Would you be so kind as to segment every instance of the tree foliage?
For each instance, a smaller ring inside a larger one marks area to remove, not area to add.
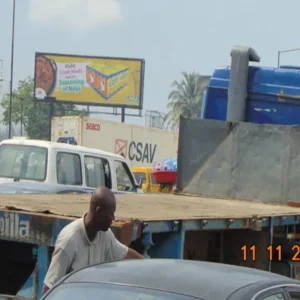
[[[32,78],[29,77],[24,80],[19,81],[17,89],[13,92],[12,107],[12,124],[22,124],[29,138],[40,139],[48,139],[49,131],[49,125],[50,107],[49,103],[41,102],[36,103],[33,99],[33,91],[34,83]],[[76,110],[73,104],[54,103],[54,116],[86,115],[88,113],[83,110]],[[8,125],[9,123],[9,95],[5,95],[1,103],[4,110],[3,121],[2,119],[3,124]]]
[[[182,72],[183,79],[179,82],[176,80],[171,84],[172,90],[169,94],[168,99],[169,101],[167,105],[168,110],[169,110],[164,119],[164,123],[167,128],[174,129],[178,129],[180,117],[181,114],[186,117],[195,118],[199,117],[201,112],[202,100],[203,94],[206,89],[208,82],[208,76],[202,76],[197,73],[193,72],[193,73]]]

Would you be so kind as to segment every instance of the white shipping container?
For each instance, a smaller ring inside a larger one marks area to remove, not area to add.
[[[130,167],[144,166],[148,167],[152,167],[155,162],[170,157],[177,158],[178,138],[178,133],[173,131],[159,129],[110,121],[95,118],[76,116],[74,117],[56,117],[52,119],[52,133],[51,140],[54,142],[66,142],[71,143],[124,155],[129,162]]]

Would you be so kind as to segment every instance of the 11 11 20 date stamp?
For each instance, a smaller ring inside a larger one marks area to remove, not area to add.
[[[274,261],[272,260],[281,261],[282,259],[282,251],[283,253],[282,245],[270,245],[266,247],[267,256],[269,261]],[[247,246],[249,245],[243,245],[241,248],[242,255],[242,259],[245,261],[250,261],[248,260],[256,261],[257,255],[257,249],[256,245]],[[291,250],[290,248],[291,254],[291,260],[294,261],[300,261],[300,245],[291,245]]]

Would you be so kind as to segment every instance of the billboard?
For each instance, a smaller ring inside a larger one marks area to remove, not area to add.
[[[60,102],[71,102],[75,104],[90,105],[133,108],[142,109],[143,103],[144,60],[140,59],[101,57],[96,57],[72,55],[44,53],[35,53],[34,95],[36,100],[46,100],[51,97]]]

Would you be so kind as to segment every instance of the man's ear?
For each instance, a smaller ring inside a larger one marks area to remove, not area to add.
[[[101,206],[97,206],[95,211],[97,212],[97,213],[101,211]]]

